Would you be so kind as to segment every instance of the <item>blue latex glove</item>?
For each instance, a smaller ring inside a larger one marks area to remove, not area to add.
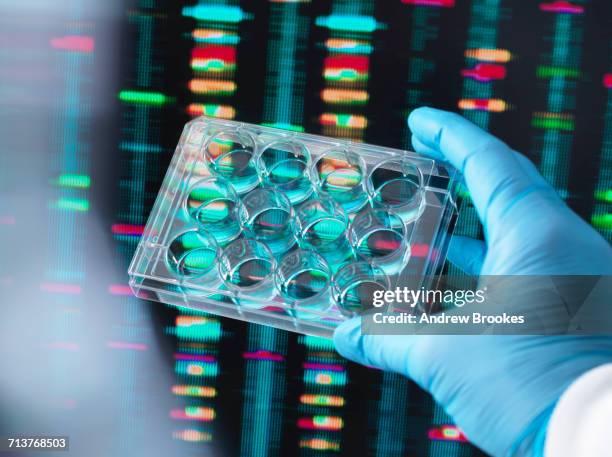
[[[542,336],[446,336],[442,335],[370,336],[361,334],[360,322],[357,317],[339,326],[334,335],[335,346],[342,355],[357,362],[404,374],[431,393],[475,445],[496,456],[541,454],[548,419],[557,400],[572,381],[591,368],[612,361],[612,337]],[[520,275],[600,275],[612,273],[612,248],[599,234],[568,208],[541,176],[530,161],[459,115],[429,108],[420,108],[411,113],[408,124],[413,133],[412,143],[417,152],[447,160],[462,172],[485,231],[486,243],[466,237],[454,237],[449,250],[449,260],[470,274],[495,275],[513,274]]]

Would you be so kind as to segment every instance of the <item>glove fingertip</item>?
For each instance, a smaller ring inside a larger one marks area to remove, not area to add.
[[[416,135],[412,135],[412,139],[411,139],[413,150],[418,153],[438,160],[445,160],[444,156],[437,150],[423,143]]]
[[[424,107],[419,107],[411,111],[407,119],[407,123],[410,129],[414,133],[418,135],[419,125],[421,121],[425,120],[438,110],[427,106],[422,106]]]
[[[364,358],[361,341],[362,336],[361,329],[361,318],[354,318],[344,322],[337,327],[334,332],[333,339],[334,345],[337,351],[344,357],[359,363],[363,363]]]
[[[429,106],[422,106],[412,110],[408,117],[408,122],[409,126],[416,121],[427,121],[438,120],[442,117],[447,116],[454,113],[447,111]]]

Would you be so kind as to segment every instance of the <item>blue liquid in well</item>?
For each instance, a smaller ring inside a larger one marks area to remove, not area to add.
[[[374,189],[376,189],[372,198],[373,207],[392,208],[403,221],[412,221],[419,217],[419,214],[422,198],[418,175],[405,174],[399,171],[379,168],[372,173],[370,178]]]
[[[316,172],[318,176],[320,184],[320,190],[336,201],[348,213],[356,212],[364,206],[367,201],[367,194],[364,188],[364,175],[365,171],[359,163],[350,163],[346,156],[341,153],[333,153],[328,156],[320,158],[316,164]]]
[[[248,228],[254,237],[260,241],[264,242],[275,255],[281,254],[289,250],[295,244],[294,227],[290,213],[284,209],[278,208],[268,208],[255,215],[248,224]]]
[[[402,245],[402,234],[391,229],[378,229],[365,236],[356,249],[358,253],[367,258],[369,258],[387,274],[392,275],[399,273],[405,264],[410,253],[405,251],[410,248]]]
[[[308,164],[305,157],[293,153],[289,150],[279,147],[270,147],[263,152],[261,158],[267,170],[267,184],[284,192],[289,200],[294,205],[303,202],[310,196],[313,190],[311,182],[307,173]]]
[[[321,189],[339,204],[348,213],[357,211],[363,207],[367,200],[367,196],[361,187],[362,176],[360,170],[356,169],[341,169],[328,174],[322,182]]]
[[[257,285],[269,278],[272,272],[272,264],[269,260],[253,258],[255,259],[248,259],[241,263],[232,271],[227,273],[224,279],[238,287],[243,288],[249,288]]]
[[[171,242],[168,250],[167,259],[170,268],[177,274],[187,277],[200,277],[210,272],[214,268],[217,255],[215,247],[207,243],[205,239],[195,231],[192,231],[184,233],[176,238]]]
[[[323,312],[330,307],[330,299],[329,294],[323,293],[328,289],[330,281],[330,275],[324,271],[315,269],[305,269],[298,272],[289,278],[281,285],[281,292],[288,300],[296,305],[292,311],[292,313],[295,317],[303,319],[322,319],[321,315],[309,312],[309,310]],[[319,294],[321,294],[320,298],[304,305],[304,301],[313,298]]]
[[[293,300],[302,300],[310,298],[316,295],[325,289],[329,282],[330,278],[328,274],[320,270],[309,269],[298,272],[281,285],[283,294]]]
[[[372,308],[372,298],[377,291],[384,291],[386,287],[372,280],[365,279],[363,280],[357,281],[352,285],[340,296],[336,298],[337,303],[343,313],[350,316],[361,313],[371,308]]]
[[[212,165],[213,172],[229,180],[238,194],[243,194],[255,188],[259,183],[259,177],[255,163],[254,163],[252,151],[245,149],[236,149],[228,152],[216,158]]]
[[[326,217],[318,220],[313,224],[305,229],[302,234],[302,244],[312,248],[327,261],[331,268],[335,271],[336,267],[345,262],[353,256],[353,251],[349,241],[346,235],[346,225],[343,221],[330,217]]]
[[[262,308],[267,306],[269,300],[274,296],[274,286],[271,277],[273,266],[269,260],[258,258],[247,258],[232,271],[226,273],[224,279],[226,282],[230,283],[239,288],[245,289],[243,294],[234,297],[235,303],[241,306],[252,308]]]
[[[234,239],[239,235],[241,230],[236,209],[237,204],[233,200],[221,197],[204,198],[196,192],[200,189],[195,189],[190,194],[188,198],[188,203],[191,214],[194,218],[202,227],[210,232],[220,244],[224,244]]]
[[[318,220],[304,231],[303,236],[304,241],[317,250],[329,250],[333,249],[337,246],[338,242],[345,238],[346,224],[338,219],[327,217]]]
[[[370,258],[375,258],[389,256],[399,251],[402,245],[402,234],[390,229],[379,229],[369,234],[363,239],[358,247],[359,253]]]

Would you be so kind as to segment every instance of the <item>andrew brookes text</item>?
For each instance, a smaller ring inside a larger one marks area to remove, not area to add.
[[[484,324],[488,325],[493,324],[522,324],[526,321],[523,315],[513,315],[505,313],[498,315],[487,315],[479,313],[473,313],[470,315],[459,315],[443,313],[430,315],[424,312],[419,315],[406,313],[395,313],[391,314],[379,313],[374,313],[371,318],[375,324]]]

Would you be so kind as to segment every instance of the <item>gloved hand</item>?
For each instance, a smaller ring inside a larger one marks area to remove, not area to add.
[[[590,369],[612,361],[612,337],[587,336],[431,335],[382,336],[362,335],[359,317],[339,325],[334,335],[335,348],[344,356],[358,362],[407,375],[434,397],[453,418],[472,443],[495,456],[541,455],[548,420],[557,400],[570,383]],[[568,208],[541,176],[530,161],[459,115],[429,108],[420,108],[411,113],[408,123],[413,133],[412,143],[417,152],[447,160],[462,172],[485,231],[486,243],[466,237],[454,237],[449,248],[449,260],[470,274],[493,275],[600,275],[612,273],[612,248],[600,235]]]

